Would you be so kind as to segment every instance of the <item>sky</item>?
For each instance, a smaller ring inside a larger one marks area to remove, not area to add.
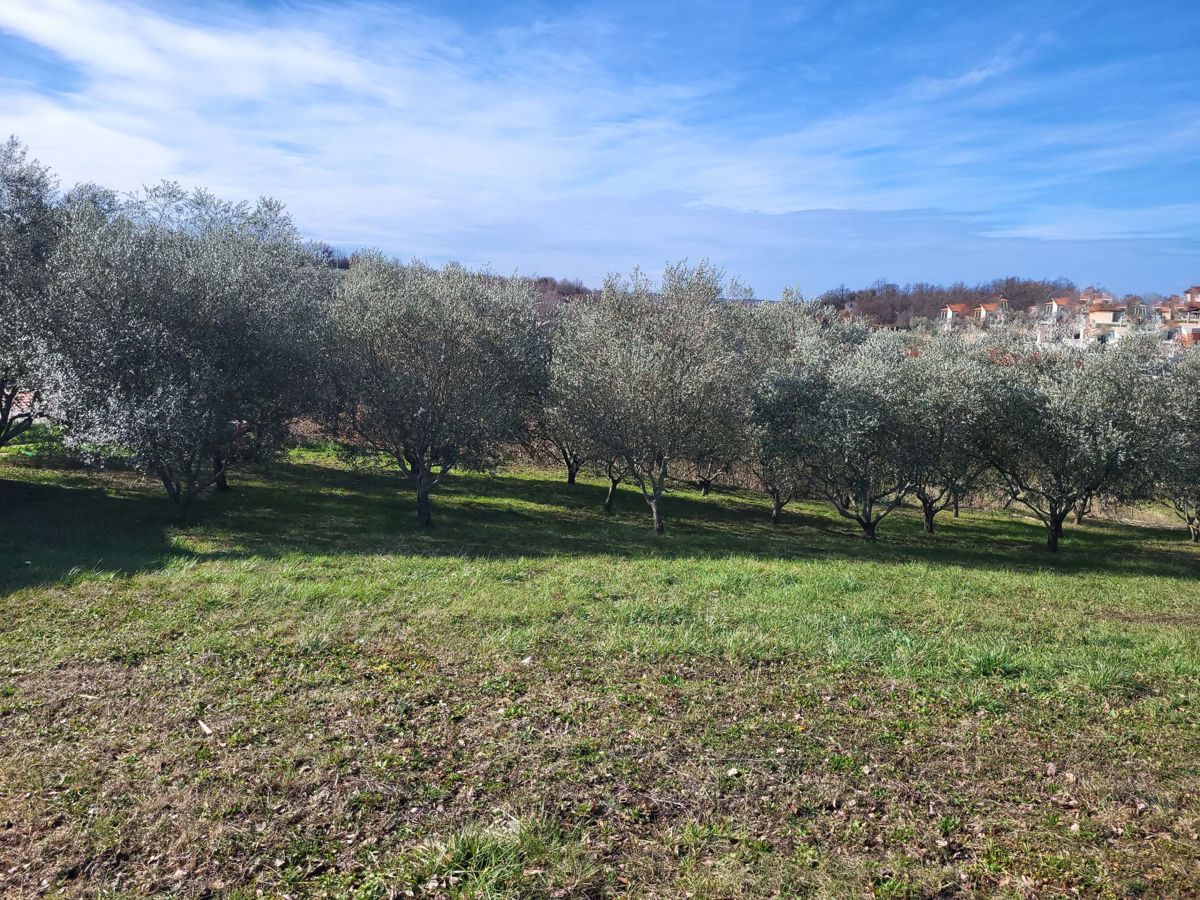
[[[285,202],[305,235],[348,249],[374,246],[397,256],[600,282],[607,272],[659,271],[668,260],[707,258],[769,298],[791,285],[810,297],[842,284],[979,281],[1001,276],[1064,277],[1120,292],[1176,293],[1200,280],[1200,3],[1190,0],[1083,2],[816,0],[809,2],[483,2],[427,3],[0,0],[0,133],[14,133],[67,184],[91,180],[125,192],[169,178],[234,199],[271,195]]]

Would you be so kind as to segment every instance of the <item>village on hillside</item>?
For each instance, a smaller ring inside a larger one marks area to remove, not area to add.
[[[1200,342],[1200,284],[1188,288],[1179,295],[1163,299],[1147,300],[1134,296],[1121,299],[1102,291],[1086,290],[1076,295],[1060,296],[1022,310],[1016,310],[1005,296],[996,296],[993,300],[977,303],[951,303],[941,308],[938,324],[945,330],[985,328],[1000,322],[1022,326],[1034,331],[1038,341],[1084,344],[1114,342],[1134,331],[1153,330],[1165,341],[1184,347]]]

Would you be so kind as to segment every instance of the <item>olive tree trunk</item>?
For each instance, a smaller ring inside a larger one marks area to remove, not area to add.
[[[667,477],[668,465],[666,458],[654,459],[644,472],[640,472],[631,460],[630,469],[638,482],[647,503],[651,510],[654,530],[656,534],[661,535],[665,533],[665,523],[663,519],[661,508],[661,500]]]
[[[926,534],[935,534],[935,518],[937,511],[934,502],[926,497],[923,496],[919,498],[922,505],[923,519],[923,529]]]
[[[569,449],[565,448],[560,451],[566,468],[567,473],[566,484],[571,485],[576,484],[578,473],[584,461],[578,454]]]
[[[227,463],[224,457],[220,454],[215,454],[213,460],[213,471],[216,490],[222,492],[231,490],[227,480]]]
[[[663,520],[660,508],[660,498],[657,491],[655,495],[647,501],[652,512],[653,527],[656,534],[661,535],[665,533],[665,524]]]
[[[1047,528],[1047,550],[1052,553],[1057,553],[1059,542],[1063,535],[1063,523],[1071,508],[1069,504],[1060,508],[1052,507],[1045,523]]]
[[[164,470],[160,469],[159,474],[170,500],[174,507],[175,518],[180,525],[187,525],[190,508],[201,491],[194,480],[189,479],[182,483],[173,473],[168,472],[164,475]]]
[[[425,528],[432,527],[433,522],[432,519],[430,495],[430,488],[423,478],[418,480],[416,495],[416,506],[418,526]]]
[[[604,512],[607,514],[613,514],[618,486],[620,482],[621,478],[615,478],[610,475],[609,480],[609,486],[604,503]]]

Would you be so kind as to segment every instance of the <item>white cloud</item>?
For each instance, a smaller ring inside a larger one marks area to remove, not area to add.
[[[0,81],[4,129],[15,131],[68,181],[94,180],[125,190],[168,176],[231,196],[274,195],[287,202],[301,226],[317,237],[344,244],[375,244],[398,253],[596,277],[605,269],[705,253],[762,280],[767,293],[787,279],[764,254],[768,249],[790,261],[808,257],[821,272],[845,257],[851,220],[859,252],[876,268],[900,252],[887,243],[921,240],[923,253],[951,238],[1069,237],[1051,217],[1012,219],[1012,207],[1052,188],[1058,173],[1038,161],[1050,152],[1071,156],[1076,177],[1146,157],[1144,134],[1014,133],[983,120],[961,127],[974,111],[1043,89],[1013,75],[1038,42],[1015,38],[965,72],[911,82],[833,115],[801,121],[765,116],[752,127],[731,128],[706,113],[728,99],[725,83],[636,81],[608,62],[600,49],[611,36],[602,20],[559,19],[479,34],[390,5],[288,7],[273,13],[237,13],[209,23],[169,16],[156,7],[110,0],[6,0],[0,4],[0,30],[55,53],[78,74],[68,89]],[[1105,237],[1144,233],[1156,220],[1100,212],[1090,234]],[[1018,190],[988,164],[999,153],[1030,168]],[[940,208],[931,221],[908,211],[898,221],[878,213]],[[987,212],[990,220],[963,218],[975,209]],[[889,271],[863,271],[865,281]]]

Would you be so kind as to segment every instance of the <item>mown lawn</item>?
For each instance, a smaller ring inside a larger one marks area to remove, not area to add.
[[[207,498],[190,528],[178,529],[157,486],[130,475],[3,466],[0,480],[0,893],[96,895],[437,896],[1179,896],[1200,894],[1200,551],[1177,530],[1096,522],[1070,530],[1057,558],[1043,552],[1041,528],[1013,513],[966,513],[927,538],[912,511],[887,519],[874,546],[818,504],[797,506],[773,529],[761,497],[676,491],[667,498],[667,535],[654,537],[640,495],[624,490],[614,517],[602,515],[600,484],[564,485],[552,471],[460,477],[435,497],[435,530],[417,533],[411,493],[392,473],[344,471],[322,454],[299,452],[271,471],[237,476],[233,493]]]

